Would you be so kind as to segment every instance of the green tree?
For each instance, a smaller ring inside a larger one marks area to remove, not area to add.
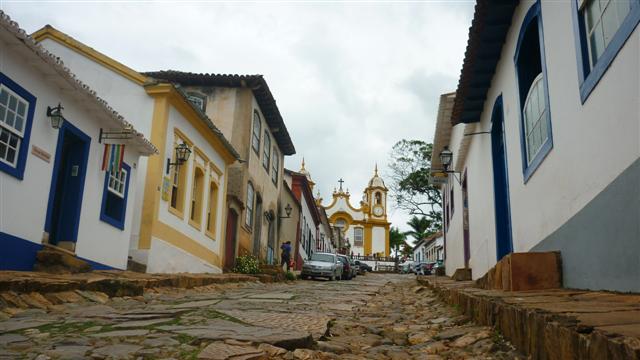
[[[409,140],[403,139],[394,145],[391,152],[389,165],[390,171],[388,175],[391,195],[396,208],[407,212],[411,215],[426,217],[430,222],[429,232],[434,233],[442,228],[442,199],[439,189],[428,182],[431,169],[431,160],[433,144],[418,140]]]
[[[401,232],[397,227],[391,227],[390,230],[389,240],[390,248],[396,252],[396,256],[398,255],[400,250],[404,248],[404,245],[406,245],[406,237],[405,233]]]
[[[404,233],[404,235],[413,237],[417,241],[429,236],[435,232],[433,228],[433,221],[425,216],[420,217],[414,216],[406,223],[412,229]]]

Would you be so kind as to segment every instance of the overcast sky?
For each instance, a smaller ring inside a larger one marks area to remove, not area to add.
[[[119,1],[115,3],[92,1],[29,2],[0,0],[0,8],[30,33],[49,24],[138,71],[173,69],[194,72],[262,74],[270,86],[298,153],[286,159],[285,166],[298,171],[303,156],[326,205],[339,178],[343,178],[352,195],[352,204],[356,206],[377,162],[381,173],[385,173],[391,147],[401,138],[432,141],[439,94],[456,90],[473,10],[474,1],[374,2],[276,2],[244,3]],[[391,214],[392,224],[406,230],[407,216],[397,211]]]

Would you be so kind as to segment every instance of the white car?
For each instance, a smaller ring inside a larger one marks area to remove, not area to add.
[[[338,258],[336,254],[328,253],[314,253],[311,257],[311,259],[305,262],[302,267],[301,276],[304,279],[308,277],[312,278],[317,277],[326,277],[330,280],[340,279],[343,273],[343,264]]]

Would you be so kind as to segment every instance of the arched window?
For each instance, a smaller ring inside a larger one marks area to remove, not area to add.
[[[354,229],[354,247],[363,247],[363,228],[357,227],[355,228]]]
[[[263,157],[262,159],[263,167],[269,172],[270,159],[271,141],[269,134],[267,130],[265,130],[264,133],[264,140]]]
[[[202,168],[197,166],[194,171],[194,175],[193,179],[191,197],[191,206],[190,219],[193,224],[199,227],[201,223],[202,215],[203,192],[204,188],[204,172]]]
[[[211,181],[209,187],[209,195],[207,209],[207,218],[206,231],[215,236],[216,219],[216,215],[218,195],[218,188],[217,184],[213,181]]]
[[[526,182],[540,164],[552,147],[551,122],[549,107],[549,101],[546,72],[545,54],[540,7],[540,3],[536,2],[525,16],[520,31],[514,59],[517,73],[517,83],[519,91],[521,122],[521,134],[523,165],[523,173]]]
[[[255,195],[253,186],[250,181],[247,186],[247,192],[246,205],[245,203],[246,209],[246,216],[245,221],[246,225],[250,227],[251,229],[253,222],[253,217],[254,197]]]
[[[378,205],[382,203],[381,197],[381,193],[380,192],[376,192],[375,195],[375,204]]]
[[[260,144],[261,122],[261,120],[257,110],[254,110],[254,115],[252,131],[252,147],[256,154],[259,156]]]

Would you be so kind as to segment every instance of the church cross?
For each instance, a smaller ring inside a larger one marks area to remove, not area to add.
[[[341,177],[338,182],[340,183],[340,191],[342,191],[342,185],[344,182],[344,181]]]

